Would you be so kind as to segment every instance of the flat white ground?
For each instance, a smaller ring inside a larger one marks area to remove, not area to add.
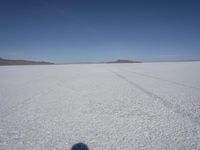
[[[77,65],[28,66],[8,66],[0,67],[0,149],[3,150],[33,150],[51,150],[55,149],[62,150],[69,150],[74,143],[83,142],[87,144],[91,150],[107,150],[160,149],[200,149],[200,62],[178,62],[176,63],[152,63],[130,64],[99,64]]]

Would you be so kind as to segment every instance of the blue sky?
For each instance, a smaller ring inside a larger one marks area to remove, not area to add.
[[[200,1],[196,0],[122,0],[0,0],[0,57],[5,58],[16,59],[42,60],[60,63],[93,61],[92,62],[106,61],[118,59],[151,60],[169,60],[192,59],[200,59]]]

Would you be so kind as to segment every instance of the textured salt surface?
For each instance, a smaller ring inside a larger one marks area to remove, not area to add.
[[[148,149],[200,149],[200,62],[185,62],[183,63],[153,63],[131,64],[100,64],[78,65],[31,66],[9,66],[0,67],[0,149],[5,150],[11,150],[15,149],[20,150],[30,149],[39,150],[45,149],[50,150],[56,149],[61,150],[68,150],[74,143],[81,142],[87,143],[90,149],[103,150],[109,150],[113,149],[117,150]]]

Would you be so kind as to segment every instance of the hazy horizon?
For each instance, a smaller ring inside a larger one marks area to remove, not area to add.
[[[165,61],[188,60],[200,60],[200,8],[199,10],[200,2],[194,0],[160,1],[156,0],[150,1],[145,0],[141,1],[129,1],[109,0],[95,1],[87,0],[83,1],[79,0],[74,1],[70,0],[36,0],[32,1],[20,0],[2,0],[0,3],[0,17],[1,21],[0,32],[0,57],[7,59],[18,59],[40,61],[47,61],[57,63],[90,62],[95,62],[110,61],[120,59],[147,61]]]

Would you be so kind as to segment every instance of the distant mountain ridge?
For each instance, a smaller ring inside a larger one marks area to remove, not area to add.
[[[42,61],[36,61],[22,60],[13,60],[0,58],[0,66],[13,65],[47,65],[54,64],[54,63]]]
[[[141,63],[143,62],[139,61],[128,60],[119,59],[115,61],[105,62],[106,63]]]

